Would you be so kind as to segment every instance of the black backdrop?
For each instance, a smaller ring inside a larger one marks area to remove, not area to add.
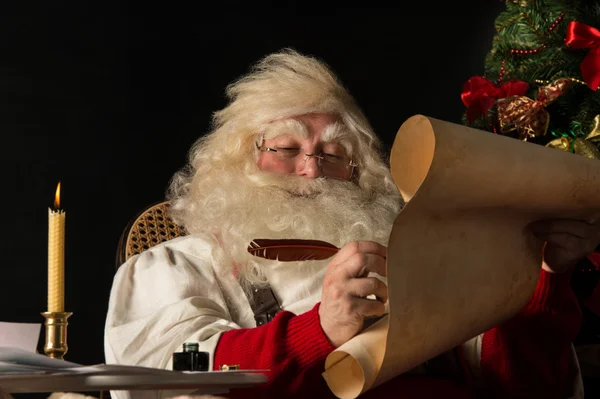
[[[190,144],[207,129],[211,114],[225,104],[224,85],[246,71],[249,65],[268,53],[287,46],[322,57],[336,70],[389,147],[400,124],[415,112],[458,123],[464,110],[460,98],[461,86],[469,77],[483,72],[484,57],[491,47],[495,17],[505,6],[497,0],[407,4],[398,8],[340,8],[306,3],[280,2],[250,7],[231,2],[190,7],[163,2],[153,6],[123,2],[13,2],[0,6],[0,87],[1,205],[0,321],[43,323],[41,312],[46,310],[47,240],[47,208],[51,206],[57,182],[62,181],[62,204],[67,213],[66,264],[66,310],[74,312],[68,328],[69,360],[85,364],[103,363],[103,330],[118,238],[130,218],[145,205],[162,199],[171,175],[184,164]]]

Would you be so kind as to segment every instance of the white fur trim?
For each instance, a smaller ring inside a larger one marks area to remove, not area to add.
[[[483,382],[481,376],[481,366],[480,368],[482,342],[483,334],[481,334],[467,341],[460,346],[466,362],[474,378],[475,389],[479,392],[483,392]]]
[[[81,394],[77,393],[65,392],[54,392],[47,398],[50,399],[96,399],[95,397]]]
[[[584,399],[584,388],[581,370],[578,359],[576,350],[573,344],[571,344],[571,353],[572,355],[570,359],[570,366],[577,368],[577,374],[575,378],[573,389],[573,395],[568,398],[571,399]]]

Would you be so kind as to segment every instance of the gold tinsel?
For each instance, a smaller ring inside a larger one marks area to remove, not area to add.
[[[552,82],[550,80],[546,80],[536,79],[534,83],[546,85]],[[586,82],[583,81],[576,78],[575,78],[569,77],[571,78],[566,78],[572,81],[582,85],[586,85]]]
[[[594,126],[590,132],[580,137],[575,136],[563,135],[551,141],[546,145],[547,147],[556,148],[561,150],[575,153],[593,159],[600,159],[600,151],[597,146],[600,146],[600,114],[594,118]]]

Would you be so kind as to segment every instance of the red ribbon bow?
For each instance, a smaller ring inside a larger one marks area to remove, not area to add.
[[[592,90],[596,91],[600,85],[600,31],[597,29],[582,23],[572,21],[568,24],[567,33],[565,40],[565,45],[575,48],[589,48],[590,50],[582,62],[580,67],[583,79]]]
[[[479,116],[484,114],[496,103],[497,99],[513,96],[524,96],[530,86],[525,82],[517,80],[506,82],[498,86],[486,78],[479,76],[473,76],[463,86],[463,90],[461,94],[461,98],[464,104],[467,108],[466,113],[467,118],[470,124]]]

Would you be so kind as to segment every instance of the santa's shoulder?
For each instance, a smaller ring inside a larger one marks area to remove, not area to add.
[[[157,244],[141,252],[130,257],[119,268],[128,268],[134,266],[137,268],[143,268],[151,265],[160,264],[164,266],[175,265],[181,262],[210,261],[212,250],[216,244],[216,240],[210,236],[206,235],[187,235],[164,241]]]

